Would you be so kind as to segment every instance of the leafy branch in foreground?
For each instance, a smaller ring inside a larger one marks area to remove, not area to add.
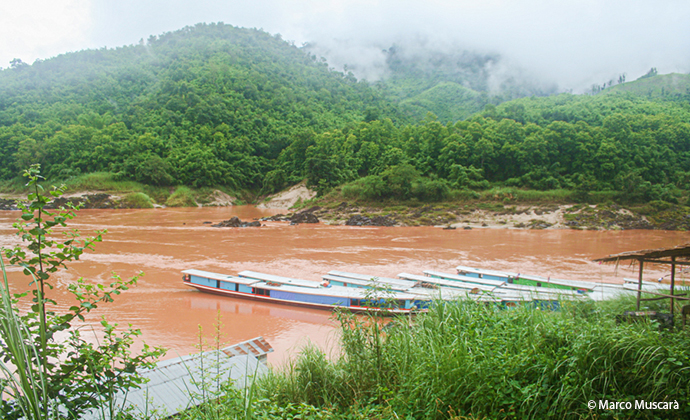
[[[0,325],[0,339],[5,344],[0,351],[5,378],[1,381],[2,391],[14,399],[1,402],[0,411],[4,418],[74,418],[91,409],[108,410],[112,415],[116,409],[113,405],[113,395],[139,386],[144,380],[135,372],[138,367],[148,367],[164,353],[163,349],[145,346],[140,355],[132,356],[130,346],[141,331],[130,327],[122,335],[116,332],[117,324],[111,324],[102,318],[103,342],[97,345],[87,342],[72,323],[75,319],[84,321],[86,314],[97,308],[100,303],[108,302],[137,282],[139,275],[125,281],[115,274],[113,282],[107,287],[100,284],[90,284],[81,279],[67,287],[77,301],[66,313],[59,313],[51,308],[58,303],[46,296],[46,288],[54,288],[48,281],[51,275],[72,261],[78,260],[86,249],[93,250],[93,244],[102,240],[103,231],[98,231],[95,237],[81,239],[77,229],[65,232],[67,239],[61,242],[52,238],[53,227],[65,228],[78,209],[72,206],[49,212],[46,208],[51,202],[40,183],[40,165],[32,165],[23,175],[28,178],[29,195],[27,203],[19,204],[23,216],[14,225],[25,246],[18,245],[2,252],[11,264],[22,267],[25,275],[31,278],[32,305],[26,314],[20,314],[17,303],[30,292],[10,296],[6,278],[2,291],[2,321]],[[59,198],[64,192],[64,186],[50,190],[52,198]],[[56,336],[60,332],[66,332],[67,338]]]

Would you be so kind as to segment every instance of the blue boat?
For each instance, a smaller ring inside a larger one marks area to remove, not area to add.
[[[345,308],[354,312],[363,312],[382,311],[394,313],[407,313],[423,310],[432,302],[428,297],[392,290],[372,291],[367,289],[339,286],[299,279],[290,278],[249,271],[243,271],[234,276],[193,269],[183,270],[183,279],[186,284],[200,291],[220,295],[321,309]]]
[[[251,271],[243,271],[234,276],[192,269],[182,271],[184,282],[200,291],[220,295],[321,309],[344,308],[354,312],[379,311],[394,313],[408,313],[426,310],[432,302],[465,299],[508,307],[523,305],[535,305],[546,308],[557,308],[561,299],[584,297],[575,292],[511,284],[501,281],[426,271],[425,276],[402,273],[395,279],[361,274],[333,271],[323,276],[321,283],[312,281],[285,277]]]

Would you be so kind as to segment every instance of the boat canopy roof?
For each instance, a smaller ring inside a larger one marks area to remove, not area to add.
[[[265,282],[260,282],[253,285],[256,288],[260,288],[270,290],[278,290],[287,292],[317,296],[326,296],[347,298],[356,299],[383,299],[406,300],[413,300],[418,298],[418,296],[408,293],[394,291],[377,294],[372,294],[370,290],[359,288],[354,288],[342,286],[335,286],[312,288],[306,288],[298,285],[286,284],[281,284]]]
[[[470,290],[474,289],[478,289],[485,292],[489,292],[494,290],[495,286],[480,284],[475,282],[471,283],[459,280],[451,280],[440,278],[436,278],[427,276],[417,275],[406,273],[397,274],[400,278],[412,280],[419,282],[431,284],[439,286]]]
[[[259,280],[265,282],[276,283],[311,288],[318,288],[321,286],[318,282],[300,279],[296,279],[268,274],[250,271],[243,271],[237,274],[241,277],[249,278]]]
[[[247,285],[251,285],[256,283],[260,280],[249,278],[245,278],[239,277],[223,274],[216,273],[193,269],[189,269],[187,270],[183,270],[182,273],[187,274],[193,275],[210,279],[217,280],[226,281],[241,284]]]
[[[325,280],[332,281],[337,281],[345,283],[367,287],[375,286],[384,287],[389,287],[394,290],[404,291],[415,286],[416,282],[401,280],[395,282],[391,282],[386,279],[377,279],[375,283],[370,280],[362,280],[354,278],[340,277],[341,276],[327,274],[321,277]]]
[[[428,276],[432,276],[442,278],[468,282],[478,283],[495,286],[502,286],[506,281],[492,280],[483,278],[479,279],[473,277],[451,274],[436,271],[432,270],[425,270],[424,273]]]
[[[327,274],[334,276],[351,279],[362,281],[369,284],[373,280],[380,282],[407,288],[414,286],[414,282],[399,279],[382,277],[361,274],[345,272],[335,270],[331,270]]]
[[[492,275],[493,276],[508,278],[512,277],[516,277],[517,275],[516,273],[504,272],[495,270],[485,269],[481,269],[465,266],[457,266],[456,269],[460,274],[467,273]]]

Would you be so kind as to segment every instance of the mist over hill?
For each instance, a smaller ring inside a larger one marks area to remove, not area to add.
[[[553,81],[543,80],[514,64],[510,63],[499,54],[481,53],[467,50],[458,45],[451,46],[433,43],[421,37],[402,40],[386,48],[374,45],[352,45],[347,41],[337,42],[329,48],[313,42],[302,47],[311,54],[323,57],[333,69],[349,73],[374,85],[385,93],[387,97],[401,105],[401,109],[418,119],[422,118],[430,111],[444,121],[455,122],[481,110],[489,103],[496,105],[505,101],[526,96],[547,96],[558,92],[558,87]]]

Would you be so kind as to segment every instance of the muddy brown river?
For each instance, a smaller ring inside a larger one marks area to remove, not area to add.
[[[275,349],[268,361],[278,365],[310,340],[326,349],[337,341],[335,324],[329,312],[204,294],[182,284],[181,270],[192,268],[229,274],[250,270],[317,281],[330,269],[390,277],[402,272],[421,274],[426,268],[453,273],[458,264],[568,279],[621,283],[624,278],[638,275],[627,266],[617,268],[590,262],[595,258],[624,251],[672,246],[690,241],[688,232],[635,231],[514,230],[504,229],[443,230],[431,227],[357,227],[317,225],[289,225],[284,222],[267,222],[262,228],[214,228],[204,222],[218,222],[237,215],[242,221],[272,215],[280,211],[256,209],[250,205],[222,208],[201,208],[134,210],[82,210],[70,224],[86,235],[98,229],[108,229],[103,242],[96,245],[96,251],[88,253],[52,278],[56,288],[50,294],[62,307],[72,304],[66,286],[79,277],[103,284],[110,283],[113,271],[125,278],[144,271],[137,286],[117,297],[114,303],[102,305],[87,321],[97,326],[101,315],[123,327],[130,324],[142,330],[142,337],[148,344],[169,348],[167,359],[197,351],[200,327],[208,346],[213,346],[214,325],[220,313],[222,343],[232,344],[262,335]],[[19,212],[0,212],[0,247],[13,246],[18,240],[11,226]],[[29,281],[17,268],[10,268],[8,273],[13,291],[27,290]],[[650,281],[668,273],[662,271],[645,270]],[[80,327],[87,336],[92,329],[89,324]]]

